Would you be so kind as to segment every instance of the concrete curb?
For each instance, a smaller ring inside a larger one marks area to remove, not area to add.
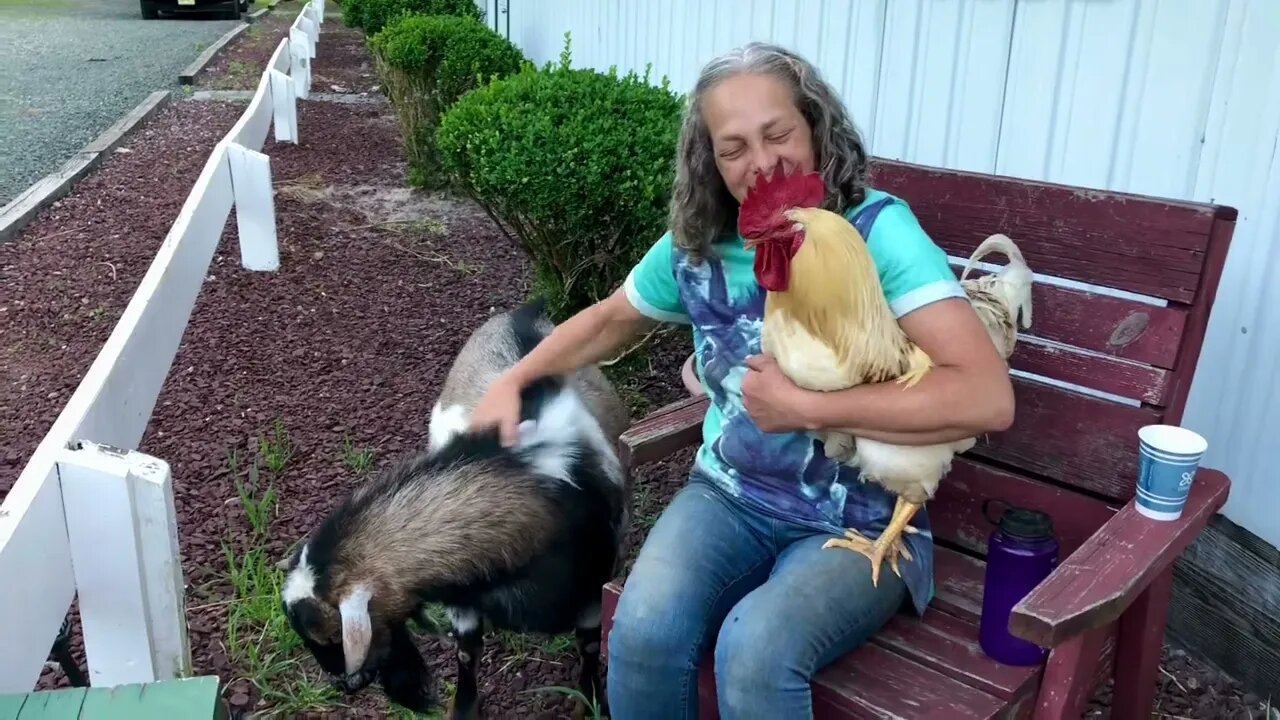
[[[0,243],[11,240],[42,210],[69,192],[72,186],[97,166],[105,156],[119,146],[130,133],[170,101],[172,97],[171,90],[155,91],[96,138],[77,152],[60,167],[32,185],[0,210]]]
[[[248,23],[243,22],[226,33],[222,37],[207,48],[190,64],[179,74],[179,83],[183,85],[193,85],[197,74],[203,70],[216,56],[221,51],[234,39],[249,27]]]
[[[255,11],[247,16],[249,22],[254,22],[274,10],[276,5],[282,0],[273,0],[268,6],[259,10]]]

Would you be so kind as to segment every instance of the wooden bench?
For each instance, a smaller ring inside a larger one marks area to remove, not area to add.
[[[1034,324],[1012,356],[1017,403],[1015,424],[1005,433],[991,434],[956,462],[928,509],[936,541],[936,597],[922,620],[905,610],[864,646],[817,674],[812,686],[818,718],[1074,718],[1114,670],[1113,718],[1150,717],[1172,580],[1172,563],[1226,501],[1230,481],[1222,473],[1202,467],[1183,517],[1175,522],[1152,522],[1134,511],[1138,428],[1149,423],[1180,423],[1237,213],[1232,209],[876,160],[872,184],[907,200],[929,234],[954,257],[964,259],[988,235],[1001,231],[1018,242],[1034,271],[1051,279],[1034,285]],[[980,512],[982,500],[993,497],[1051,513],[1062,547],[1061,566],[1016,607],[1010,626],[1017,635],[1052,649],[1046,665],[1028,668],[1004,666],[985,656],[977,642],[988,524]],[[631,427],[619,443],[630,468],[657,460],[698,442],[707,400],[693,397],[658,410]],[[700,685],[704,717],[716,718],[712,652],[707,652]],[[605,586],[605,652],[621,581]],[[1121,291],[1081,290],[1080,282]]]
[[[219,696],[220,681],[217,676],[203,676],[148,683],[99,688],[80,687],[20,694],[0,695],[0,720],[225,720],[229,715],[225,704]]]

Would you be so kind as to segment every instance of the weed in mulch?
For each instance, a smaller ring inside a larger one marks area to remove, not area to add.
[[[306,654],[300,639],[289,627],[279,603],[284,573],[276,567],[266,547],[266,542],[277,507],[278,493],[275,481],[288,465],[291,449],[281,424],[276,423],[274,437],[261,436],[257,452],[247,469],[241,468],[239,452],[229,451],[228,464],[248,528],[247,533],[230,530],[222,544],[232,596],[227,602],[226,655],[241,670],[253,689],[245,688],[239,678],[229,682],[231,706],[249,707],[251,693],[256,694],[276,712],[286,714],[333,704],[340,697],[318,669],[304,662]]]

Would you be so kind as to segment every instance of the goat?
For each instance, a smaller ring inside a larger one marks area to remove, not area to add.
[[[325,518],[289,560],[281,601],[289,622],[320,666],[348,693],[356,693],[378,678],[390,700],[422,713],[436,705],[433,680],[409,633],[407,621],[435,601],[444,605],[455,635],[458,679],[448,718],[478,716],[477,670],[486,626],[523,632],[555,634],[575,630],[581,663],[578,686],[586,697],[605,703],[600,681],[601,587],[621,571],[621,543],[628,517],[628,478],[614,447],[629,418],[621,399],[595,366],[569,376],[542,378],[523,389],[520,438],[513,448],[502,447],[496,429],[473,433],[467,429],[468,413],[495,377],[530,351],[554,326],[543,316],[540,302],[486,320],[465,343],[449,371],[428,427],[429,446],[361,486]]]

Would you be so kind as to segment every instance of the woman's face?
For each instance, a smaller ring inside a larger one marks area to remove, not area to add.
[[[703,117],[708,127],[719,172],[733,197],[741,203],[759,172],[770,173],[780,159],[787,172],[814,170],[815,162],[811,128],[793,101],[792,94],[785,84],[771,76],[758,74],[740,74],[725,80],[708,92],[704,100]]]

